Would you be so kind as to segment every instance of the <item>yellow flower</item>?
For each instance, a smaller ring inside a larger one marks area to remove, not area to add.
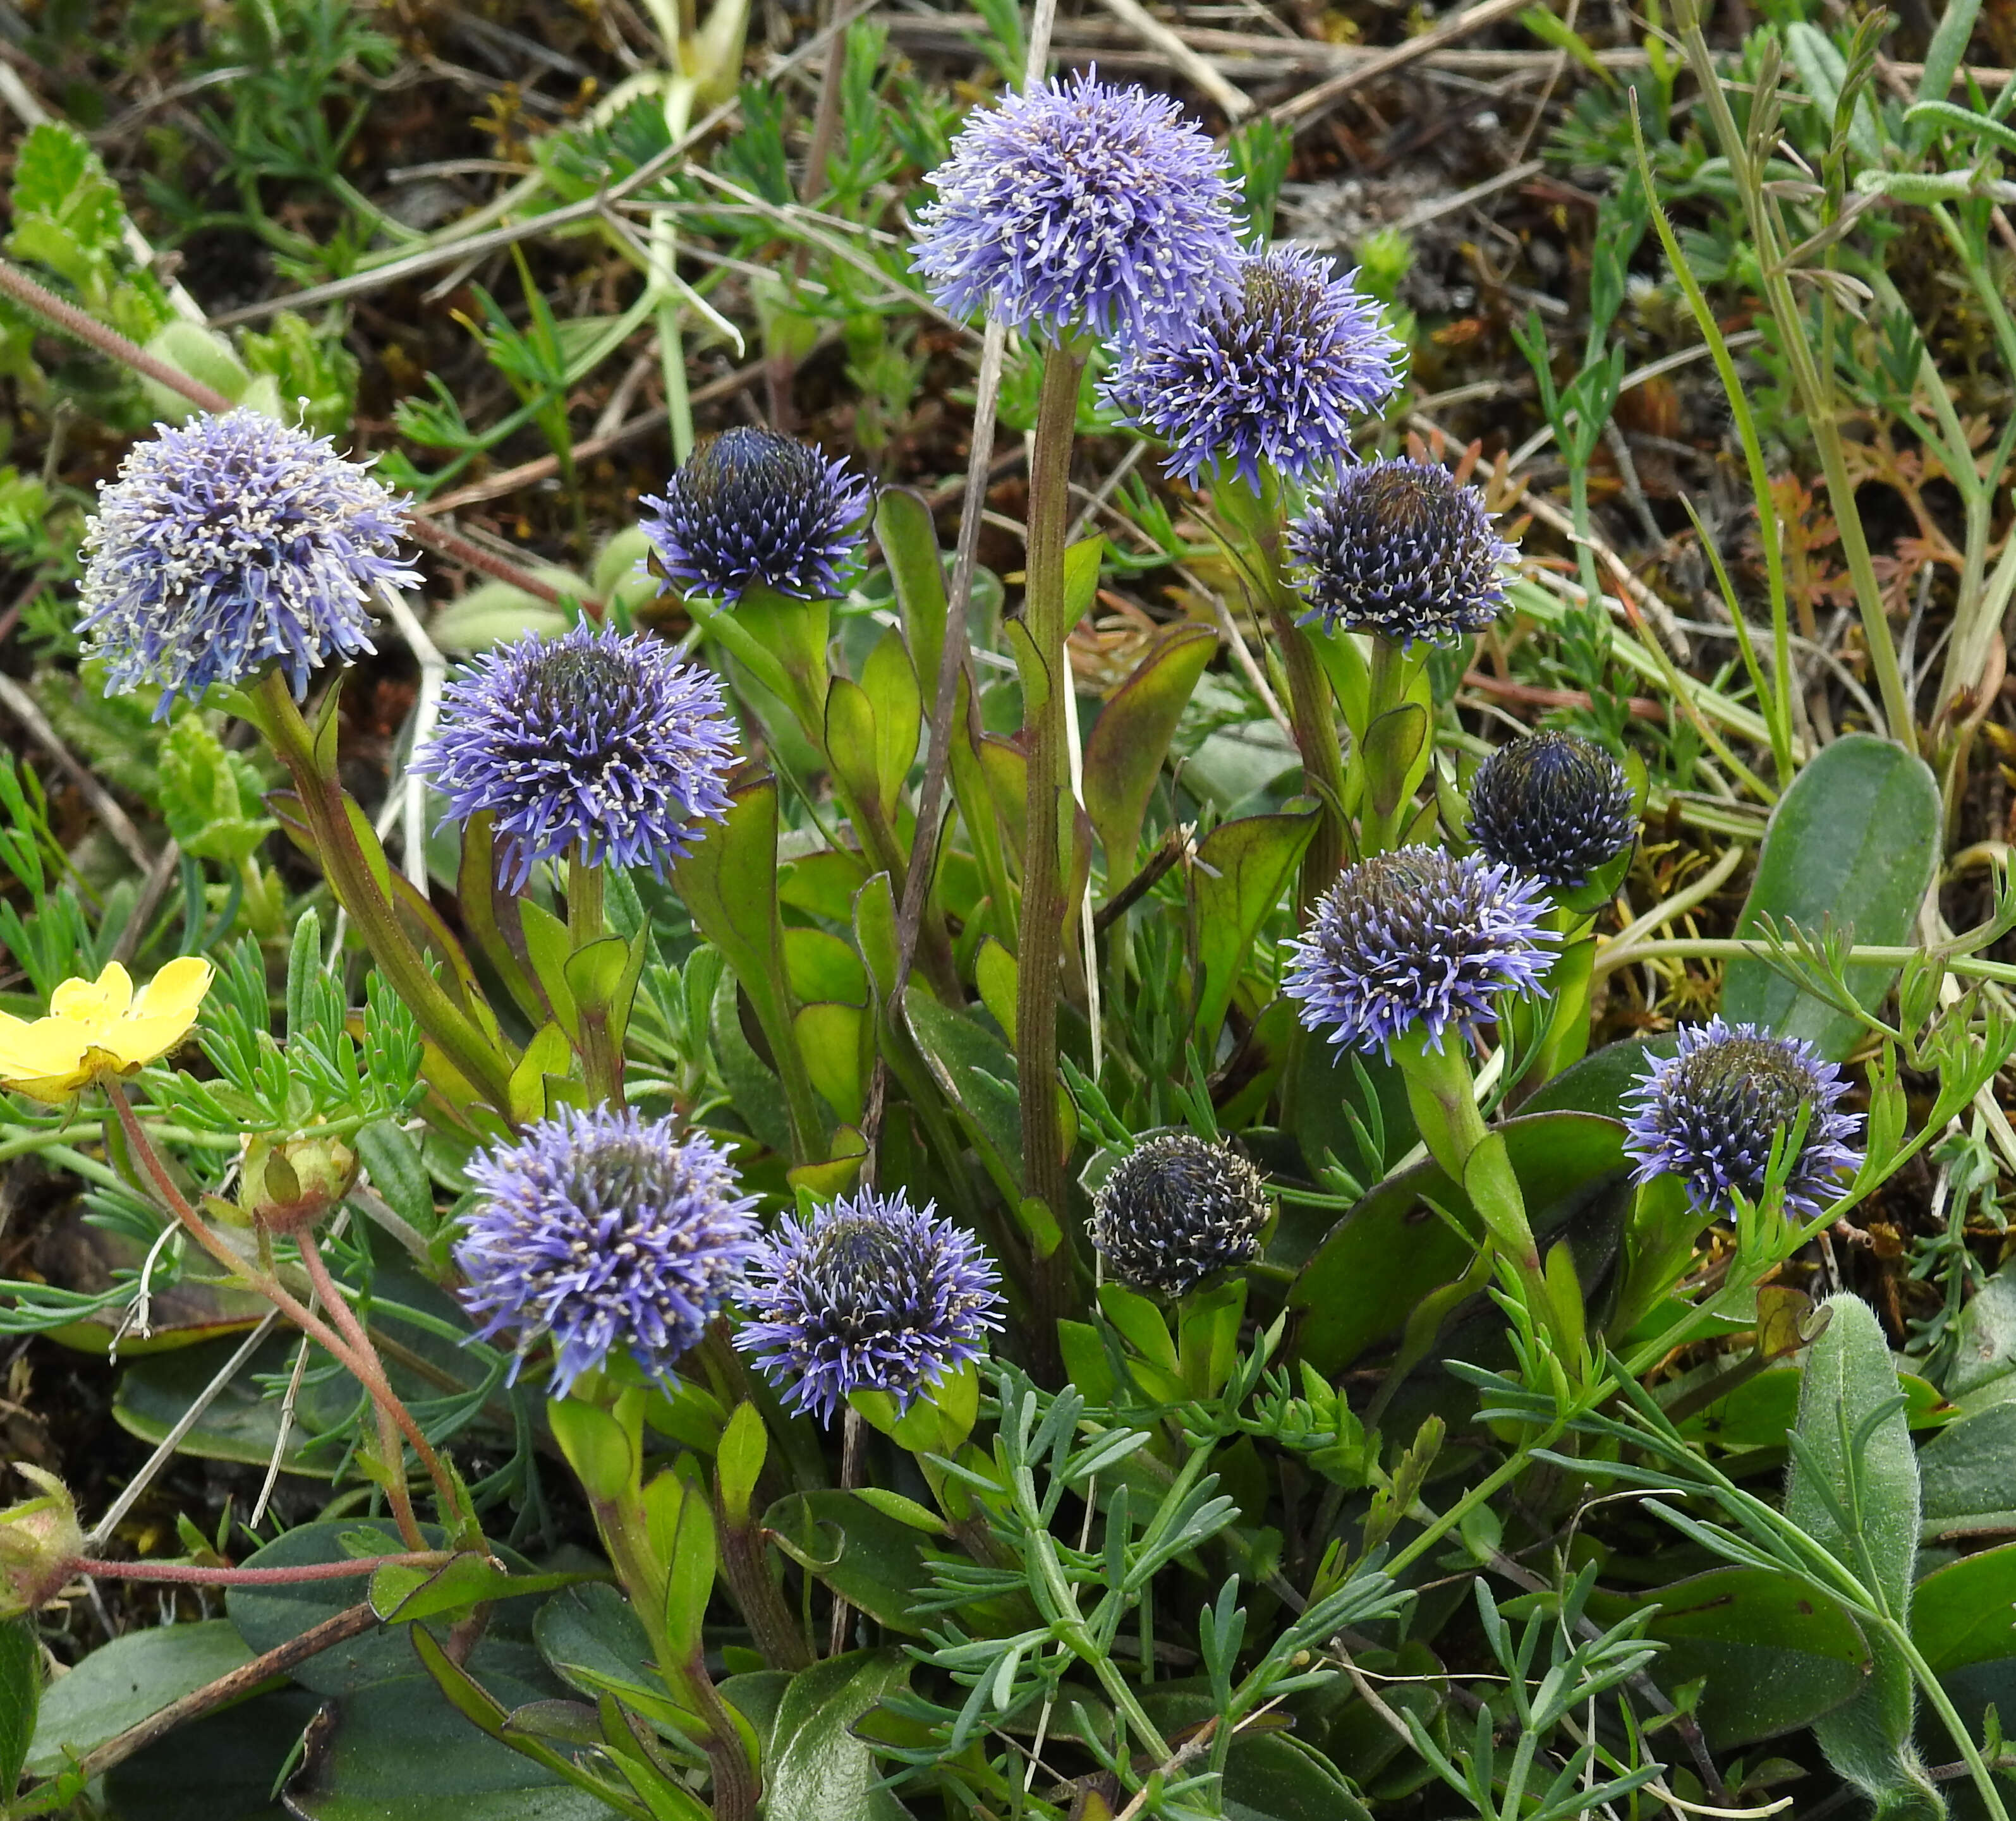
[[[201,958],[185,957],[170,962],[137,996],[127,970],[116,962],[107,965],[95,982],[72,977],[58,986],[52,997],[50,1015],[29,1023],[0,1012],[0,1085],[47,1104],[61,1103],[104,1074],[128,1075],[179,1045],[194,1022],[214,978],[214,966]]]

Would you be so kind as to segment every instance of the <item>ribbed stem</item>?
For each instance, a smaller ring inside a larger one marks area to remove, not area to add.
[[[1028,642],[1023,651],[1027,793],[1015,1038],[1018,1066],[1024,1176],[1027,1193],[1061,1224],[1066,1202],[1066,1175],[1057,1098],[1057,1003],[1066,899],[1063,873],[1060,805],[1066,788],[1068,670],[1064,557],[1069,514],[1068,480],[1082,358],[1066,348],[1046,349],[1031,459],[1023,626]],[[1068,1249],[1060,1245],[1046,1258],[1037,1259],[1032,1279],[1039,1351],[1054,1347],[1055,1320],[1065,1312],[1069,1285]]]
[[[578,1049],[589,1092],[599,1103],[619,1107],[624,1103],[622,1055],[613,1039],[607,1006],[583,1004],[578,1008],[581,1028]],[[607,934],[602,868],[586,859],[578,844],[568,856],[567,881],[568,930],[572,951],[577,954]]]
[[[270,667],[248,692],[261,718],[258,724],[290,772],[319,858],[340,905],[349,912],[378,966],[453,1067],[508,1118],[509,1112],[509,1071],[504,1060],[449,997],[401,925],[394,907],[378,886],[351,821],[347,797],[333,775],[326,775],[315,754],[315,740],[277,667]]]

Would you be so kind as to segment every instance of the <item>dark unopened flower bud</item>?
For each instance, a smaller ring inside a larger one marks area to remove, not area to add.
[[[1558,887],[1579,887],[1593,873],[1629,848],[1637,833],[1635,804],[1623,767],[1605,750],[1572,732],[1544,730],[1517,737],[1487,758],[1474,776],[1470,797],[1470,833],[1478,848],[1490,859],[1510,864]]]
[[[23,1462],[16,1461],[15,1470],[41,1491],[41,1495],[0,1511],[0,1621],[46,1605],[70,1577],[72,1563],[85,1553],[85,1539],[70,1493],[56,1475]]]
[[[1227,1146],[1179,1132],[1148,1138],[1115,1164],[1095,1198],[1089,1233],[1110,1276],[1132,1287],[1171,1297],[1181,1295],[1209,1272],[1251,1261],[1270,1211],[1263,1177],[1251,1163]]]
[[[1242,259],[1238,288],[1155,337],[1132,344],[1104,388],[1115,405],[1168,444],[1169,472],[1193,483],[1214,460],[1225,459],[1257,488],[1262,461],[1291,478],[1349,455],[1352,421],[1380,405],[1395,390],[1400,344],[1384,329],[1379,305],[1324,260],[1296,247],[1285,247]]]
[[[1230,286],[1238,255],[1233,212],[1237,194],[1226,178],[1224,156],[1168,97],[1080,75],[1005,95],[997,106],[970,114],[945,161],[927,179],[937,196],[922,212],[913,261],[938,304],[956,315],[980,311],[1009,327],[1031,329],[1053,341],[1081,329],[1129,338],[1150,335]]]
[[[1439,849],[1417,845],[1377,855],[1345,870],[1322,898],[1307,934],[1296,941],[1282,990],[1301,1002],[1301,1021],[1310,1029],[1330,1028],[1333,1043],[1386,1054],[1394,1040],[1419,1025],[1435,1050],[1451,1026],[1464,1033],[1492,1015],[1496,999],[1503,991],[1530,991],[1544,974],[1558,936],[1542,927],[1545,905],[1539,882],[1475,854],[1458,862]]]
[[[564,1397],[576,1377],[602,1366],[613,1350],[626,1351],[645,1373],[664,1378],[739,1285],[755,1240],[754,1197],[737,1193],[740,1182],[724,1152],[703,1132],[681,1138],[672,1117],[646,1121],[632,1109],[567,1110],[528,1127],[517,1143],[477,1154],[466,1171],[480,1197],[454,1253],[469,1282],[462,1298],[472,1312],[488,1317],[480,1338],[517,1330],[521,1353],[548,1330],[557,1343],[552,1395]]]
[[[999,1275],[976,1240],[928,1204],[913,1209],[901,1188],[887,1197],[866,1189],[821,1207],[805,1223],[787,1215],[758,1248],[741,1301],[752,1316],[736,1333],[736,1347],[754,1354],[766,1377],[785,1391],[790,1407],[831,1420],[855,1390],[885,1391],[903,1408],[949,1371],[980,1356],[987,1331],[1000,1327]]]
[[[843,592],[841,572],[861,544],[871,489],[868,479],[853,472],[844,458],[830,461],[811,445],[766,428],[732,427],[700,444],[670,480],[663,498],[644,498],[639,503],[653,509],[642,526],[668,577],[687,592],[732,601],[758,584],[792,598],[827,600]]]
[[[1801,1218],[1816,1214],[1860,1163],[1860,1153],[1849,1143],[1862,1126],[1859,1117],[1836,1110],[1849,1086],[1837,1065],[1823,1060],[1809,1042],[1770,1035],[1751,1024],[1729,1024],[1719,1017],[1679,1033],[1678,1051],[1671,1057],[1655,1058],[1627,1098],[1627,1151],[1640,1161],[1633,1179],[1642,1182],[1668,1173],[1682,1177],[1696,1208],[1726,1212],[1733,1192],[1754,1200],[1763,1192],[1773,1146],[1780,1132],[1788,1134],[1803,1110],[1809,1112],[1805,1134],[1784,1184],[1786,1211]]]
[[[405,502],[357,463],[338,456],[330,442],[243,408],[165,426],[128,453],[114,482],[103,488],[81,548],[87,567],[80,588],[87,653],[108,660],[108,690],[124,693],[149,682],[163,688],[155,718],[164,718],[178,696],[195,701],[214,683],[236,684],[271,660],[283,667],[298,699],[316,667],[373,650],[369,599],[378,588],[417,587],[419,576],[399,553]]]
[[[1515,554],[1514,548],[1496,536],[1478,489],[1463,487],[1438,463],[1402,459],[1347,468],[1289,528],[1290,552],[1303,572],[1298,584],[1311,610],[1304,620],[1320,620],[1327,631],[1345,630],[1379,634],[1404,646],[1421,641],[1440,644],[1481,629],[1497,617],[1507,599],[1500,570]]]
[[[264,1134],[247,1140],[241,1166],[237,1206],[246,1216],[278,1233],[291,1233],[313,1225],[339,1204],[356,1183],[360,1164],[355,1150],[339,1138],[308,1134],[276,1143]]]
[[[454,821],[488,812],[493,818],[500,883],[521,890],[535,865],[578,848],[589,862],[625,866],[645,863],[658,873],[694,844],[701,822],[721,820],[729,802],[724,783],[736,758],[736,730],[725,711],[721,681],[707,670],[679,661],[670,643],[646,633],[625,635],[583,623],[558,639],[534,635],[484,656],[445,689],[438,733],[417,754],[413,768],[446,794]]]

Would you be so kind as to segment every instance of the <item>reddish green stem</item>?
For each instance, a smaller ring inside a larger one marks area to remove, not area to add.
[[[446,1566],[453,1558],[451,1552],[422,1550],[334,1562],[267,1568],[211,1567],[191,1564],[123,1562],[80,1556],[71,1558],[66,1565],[72,1574],[140,1582],[229,1586],[277,1585],[348,1578],[371,1574],[381,1567],[404,1567],[436,1569]]]

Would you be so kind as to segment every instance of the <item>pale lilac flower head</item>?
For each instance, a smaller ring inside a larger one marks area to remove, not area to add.
[[[1441,464],[1399,458],[1345,468],[1290,527],[1289,552],[1304,571],[1298,583],[1311,609],[1304,621],[1320,620],[1326,629],[1377,633],[1406,647],[1421,641],[1442,644],[1481,629],[1497,617],[1507,599],[1500,570],[1517,552],[1496,534],[1480,490],[1461,486]]]
[[[1683,1178],[1693,1205],[1703,1211],[1727,1212],[1733,1192],[1754,1200],[1763,1192],[1773,1144],[1780,1131],[1788,1134],[1802,1110],[1809,1110],[1804,1138],[1784,1185],[1786,1212],[1802,1219],[1819,1213],[1859,1164],[1862,1153],[1850,1145],[1863,1121],[1836,1108],[1849,1087],[1837,1065],[1826,1061],[1805,1041],[1771,1035],[1752,1024],[1728,1024],[1719,1016],[1704,1025],[1683,1029],[1676,1054],[1653,1060],[1627,1098],[1627,1151],[1639,1161],[1633,1180],[1645,1182],[1668,1173]]]
[[[1438,848],[1414,846],[1376,855],[1345,870],[1319,900],[1308,933],[1294,941],[1282,991],[1301,1002],[1300,1020],[1312,1031],[1329,1028],[1332,1043],[1387,1055],[1395,1039],[1420,1026],[1430,1047],[1438,1050],[1452,1027],[1463,1035],[1493,1016],[1501,992],[1532,991],[1545,974],[1560,937],[1542,924],[1547,907],[1539,882],[1475,854],[1457,861]]]
[[[1147,1137],[1115,1164],[1096,1196],[1088,1233],[1111,1277],[1132,1287],[1172,1297],[1182,1295],[1210,1272],[1248,1263],[1258,1254],[1260,1235],[1271,1213],[1263,1177],[1249,1161],[1229,1147],[1179,1132]]]
[[[1579,887],[1593,873],[1630,848],[1637,833],[1637,816],[1633,793],[1622,766],[1604,748],[1571,731],[1542,730],[1520,736],[1499,748],[1481,764],[1472,783],[1469,804],[1469,831],[1476,846],[1489,858],[1514,865],[1557,887]]]
[[[1082,329],[1124,339],[1149,336],[1232,287],[1239,266],[1233,189],[1222,155],[1168,96],[1099,83],[1094,74],[1081,74],[1067,84],[1056,80],[969,116],[946,162],[929,177],[937,198],[922,211],[913,261],[939,305],[955,316],[980,312],[1010,327],[1032,329],[1053,342]]]
[[[108,693],[124,693],[151,682],[163,690],[154,718],[165,718],[178,697],[195,701],[213,684],[236,684],[271,660],[284,668],[297,700],[304,696],[310,673],[324,664],[373,650],[369,598],[379,587],[415,588],[419,578],[399,552],[406,502],[331,444],[247,408],[166,426],[129,451],[114,481],[103,485],[80,551],[86,566],[79,590],[86,655],[108,660]]]
[[[901,1189],[886,1197],[867,1188],[836,1199],[802,1222],[787,1215],[758,1248],[740,1301],[750,1315],[734,1337],[796,1410],[812,1410],[829,1422],[855,1390],[873,1389],[890,1393],[902,1409],[958,1366],[981,1356],[986,1333],[1001,1326],[998,1272],[977,1240],[928,1204],[917,1211]]]
[[[710,671],[678,661],[669,644],[647,633],[622,634],[583,622],[556,638],[535,635],[484,655],[445,689],[438,732],[416,754],[413,768],[448,796],[451,821],[488,812],[493,818],[500,883],[521,890],[535,865],[578,848],[591,864],[649,865],[657,873],[693,846],[700,823],[722,819],[729,803],[724,782],[736,761],[736,730],[724,709],[722,683]]]
[[[567,1109],[528,1127],[517,1141],[477,1155],[466,1172],[482,1199],[468,1215],[454,1254],[468,1282],[461,1298],[473,1315],[488,1317],[478,1337],[517,1332],[520,1359],[539,1335],[550,1332],[557,1348],[551,1395],[564,1397],[574,1380],[621,1350],[647,1375],[663,1380],[739,1286],[757,1235],[754,1197],[739,1193],[740,1181],[722,1150],[704,1133],[680,1138],[671,1117],[645,1121],[633,1108]]]
[[[1384,328],[1378,302],[1356,290],[1352,275],[1336,276],[1329,261],[1292,246],[1244,257],[1236,289],[1152,338],[1132,344],[1104,386],[1108,398],[1127,417],[1168,444],[1168,470],[1192,484],[1215,461],[1227,462],[1257,488],[1262,463],[1294,480],[1349,456],[1352,421],[1381,405],[1397,388],[1400,344]]]
[[[862,542],[872,484],[844,459],[829,460],[815,448],[772,430],[745,426],[729,429],[699,444],[685,465],[674,473],[662,498],[645,498],[639,503],[654,509],[643,520],[643,529],[669,578],[688,592],[732,602],[758,585],[794,599],[828,599],[843,593],[842,573]]]

